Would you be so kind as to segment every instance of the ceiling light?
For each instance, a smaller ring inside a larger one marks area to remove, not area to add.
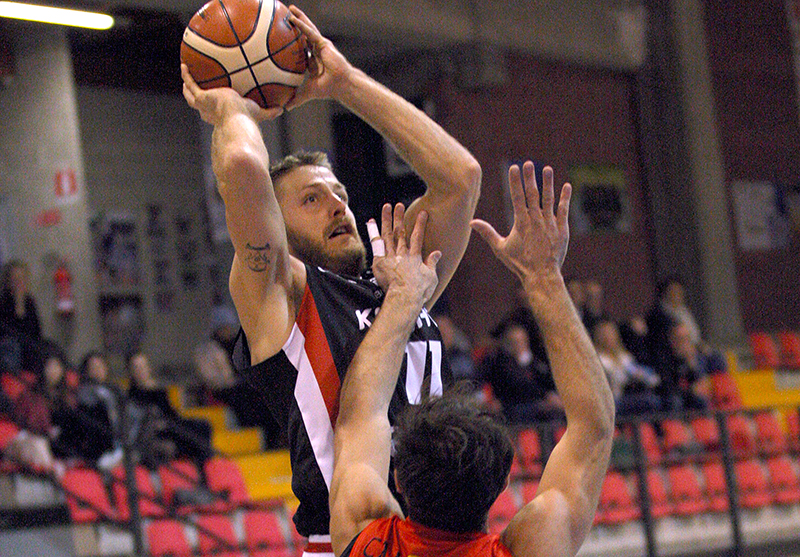
[[[114,19],[110,15],[84,11],[5,1],[0,1],[0,17],[4,17],[62,25],[72,26],[103,30],[111,28],[114,24]]]

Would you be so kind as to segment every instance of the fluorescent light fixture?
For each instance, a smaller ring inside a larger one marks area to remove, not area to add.
[[[19,19],[39,22],[104,30],[111,28],[114,24],[114,18],[108,15],[92,12],[13,2],[5,1],[0,1],[0,17]]]

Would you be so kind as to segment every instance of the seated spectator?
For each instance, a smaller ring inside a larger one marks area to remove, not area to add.
[[[500,401],[503,412],[510,423],[523,423],[546,420],[563,415],[562,405],[547,364],[535,357],[531,349],[528,333],[525,327],[516,323],[509,323],[503,332],[500,345],[479,363],[477,379],[489,383],[496,398]]]
[[[693,410],[706,410],[709,405],[710,383],[708,375],[721,370],[720,365],[725,365],[716,356],[704,354],[693,340],[694,336],[690,327],[682,323],[678,323],[669,328],[668,337],[670,353],[657,370],[661,379],[660,392],[663,408],[668,411]]]
[[[588,332],[591,335],[597,323],[608,318],[604,305],[604,293],[602,285],[596,279],[591,279],[584,282],[584,300],[582,314],[582,320]]]
[[[605,319],[598,321],[595,325],[593,336],[595,347],[608,379],[614,398],[618,415],[634,415],[658,411],[661,405],[659,397],[654,390],[660,381],[658,375],[650,368],[639,363],[622,343],[618,327],[615,322]]]
[[[475,366],[472,356],[472,346],[465,333],[458,328],[448,313],[444,311],[434,311],[432,315],[438,325],[442,337],[443,351],[443,357],[447,359],[455,381],[465,380],[472,381],[475,376]]]
[[[2,278],[2,293],[0,293],[0,338],[6,338],[4,342],[7,346],[4,350],[3,365],[29,370],[40,367],[40,344],[42,340],[41,328],[35,300],[29,289],[29,269],[26,263],[20,260],[12,260],[4,266]],[[16,355],[15,361],[11,362],[7,361],[12,355]]]
[[[266,403],[256,404],[252,401],[262,401],[262,396],[246,383],[238,379],[234,372],[229,355],[217,341],[211,340],[197,346],[194,353],[194,358],[198,374],[203,385],[211,394],[214,399],[220,401],[231,409],[240,427],[257,427],[261,429],[266,449],[284,448],[288,446],[287,433],[279,425],[269,410]]]
[[[141,435],[146,445],[138,447],[145,462],[152,467],[168,459],[185,457],[194,460],[202,469],[202,464],[212,455],[211,440],[211,426],[206,420],[184,418],[179,415],[169,402],[166,389],[158,384],[153,374],[149,359],[144,353],[135,353],[128,358],[128,369],[130,377],[129,399],[140,411],[134,427],[134,435]]]
[[[619,332],[622,342],[625,347],[639,363],[652,367],[653,363],[649,348],[648,339],[648,326],[645,318],[640,315],[633,315],[618,325]]]
[[[79,369],[81,381],[78,391],[78,411],[83,433],[82,454],[87,460],[96,461],[99,467],[109,470],[121,462],[122,456],[121,427],[122,394],[118,387],[109,381],[109,366],[106,358],[101,352],[91,351],[85,355]]]

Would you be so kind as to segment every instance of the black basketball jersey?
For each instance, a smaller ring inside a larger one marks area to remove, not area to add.
[[[286,427],[292,466],[292,489],[300,504],[294,518],[299,533],[305,536],[329,534],[328,497],[333,468],[333,429],[338,414],[340,385],[355,352],[378,312],[383,299],[383,292],[373,278],[348,278],[307,264],[307,285],[299,312],[289,337],[279,353],[252,367],[246,340],[241,332],[233,357],[240,381],[244,381],[259,399],[253,404],[266,404],[282,428]],[[405,405],[419,401],[423,388],[432,395],[441,394],[443,384],[450,383],[451,375],[445,360],[438,326],[423,308],[408,343],[398,382],[389,410],[391,422]]]

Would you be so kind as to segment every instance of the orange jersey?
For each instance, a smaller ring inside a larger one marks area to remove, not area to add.
[[[396,516],[376,520],[371,523],[359,534],[342,554],[341,557],[493,557],[512,557],[511,553],[500,541],[498,535],[490,535],[482,532],[464,533],[456,533],[426,527],[407,519],[403,520]]]

